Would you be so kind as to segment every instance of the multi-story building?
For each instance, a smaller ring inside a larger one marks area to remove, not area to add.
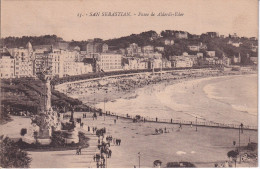
[[[171,62],[166,59],[163,59],[162,62],[163,66],[162,64],[163,68],[171,68],[172,66],[171,67]]]
[[[48,53],[46,59],[46,67],[50,69],[50,75],[54,76],[63,77],[64,72],[63,69],[63,64],[60,62],[62,62],[64,58],[63,59],[64,55],[64,50],[56,49],[52,49],[51,52]]]
[[[162,64],[162,59],[153,59],[152,61],[151,59],[152,67],[153,68],[158,69],[159,68],[163,68],[163,64],[162,66],[163,62]]]
[[[216,63],[216,59],[214,58],[205,58],[206,61],[208,65],[215,65]]]
[[[96,71],[106,71],[121,70],[122,68],[122,56],[121,54],[107,53],[102,53],[98,56],[97,60],[97,64],[96,64],[97,66]]]
[[[102,43],[94,43],[94,53],[102,53]]]
[[[130,56],[135,56],[140,54],[141,52],[141,47],[138,47],[138,45],[134,43],[132,43],[132,45],[131,43],[127,49],[126,47],[127,55]]]
[[[35,63],[34,67],[34,71],[36,74],[42,72],[46,66],[47,62],[47,55],[43,53],[37,53],[35,54],[35,58],[34,65]]]
[[[64,62],[64,67],[63,65],[64,71],[64,76],[72,76],[84,74],[92,72],[92,65],[90,64],[85,64],[82,62]]]
[[[192,59],[186,56],[170,56],[169,58],[171,62],[171,66],[174,67],[191,67],[193,66],[193,62]]]
[[[90,41],[86,46],[86,52],[87,54],[100,53],[106,53],[108,50],[108,45],[104,43],[97,43]]]
[[[68,74],[72,67],[76,65],[74,64],[79,58],[79,53],[76,51],[71,51],[59,49],[52,49],[52,51],[47,54],[47,61],[46,66],[50,68],[51,75],[53,76],[57,76],[62,77],[68,75]]]
[[[34,67],[35,55],[34,55],[32,46],[30,42],[28,42],[26,46],[26,48],[21,48],[23,47],[17,48],[9,49],[10,53],[14,59],[15,63],[14,68],[14,76],[18,78],[23,77],[31,77],[35,76]]]
[[[32,60],[23,58],[22,59],[16,58],[15,59],[15,77],[19,78],[22,77],[33,77],[34,75],[34,62]]]
[[[1,52],[0,57],[0,78],[13,78],[15,74],[14,73],[14,59],[13,59],[8,51],[4,51],[6,52]]]
[[[94,52],[94,42],[89,42],[86,46],[86,50],[87,54],[95,53]]]
[[[198,56],[196,55],[188,55],[187,57],[191,60],[193,65],[198,65]]]
[[[59,49],[55,49],[53,48],[51,52],[49,52],[46,56],[46,67],[49,67],[50,69],[50,73],[52,76],[56,76],[60,77],[77,75],[82,74],[84,74],[88,72],[92,72],[92,66],[89,64],[85,64],[82,62],[80,62],[81,58],[79,57],[81,56],[78,51],[72,51]]]
[[[129,58],[128,61],[128,69],[132,70],[139,69],[148,69],[148,62],[140,58]]]
[[[193,65],[193,61],[192,63],[191,59],[184,57],[182,58],[180,58],[176,60],[172,61],[172,67],[180,68],[181,67],[192,67]]]

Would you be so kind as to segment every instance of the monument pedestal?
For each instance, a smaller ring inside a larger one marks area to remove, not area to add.
[[[37,140],[39,144],[40,143],[42,145],[49,145],[51,143],[51,139],[50,138],[48,139],[39,139]]]

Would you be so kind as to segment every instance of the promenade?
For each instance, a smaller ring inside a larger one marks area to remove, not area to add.
[[[202,126],[197,126],[184,125],[180,128],[179,124],[147,122],[136,122],[134,123],[132,119],[118,116],[98,116],[97,119],[93,120],[92,113],[87,112],[87,118],[82,118],[82,122],[87,126],[101,128],[105,127],[107,131],[106,136],[110,135],[114,138],[120,138],[122,141],[120,146],[111,145],[112,157],[107,160],[107,167],[110,168],[127,167],[131,168],[135,166],[138,167],[138,152],[141,152],[141,167],[153,167],[153,162],[156,160],[161,160],[164,167],[167,162],[182,161],[188,161],[193,163],[198,167],[214,167],[214,163],[222,163],[229,159],[227,157],[227,152],[238,147],[239,137],[239,133],[238,129],[226,128],[218,128]],[[253,130],[244,130],[240,137],[240,145],[245,146],[250,142],[257,142],[257,131]],[[76,119],[82,117],[83,112],[75,112],[74,115]],[[163,130],[163,133],[156,133],[156,130]],[[256,163],[250,163],[250,166],[256,166]],[[237,144],[234,146],[232,141],[236,141]]]

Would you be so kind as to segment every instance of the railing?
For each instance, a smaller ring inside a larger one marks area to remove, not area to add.
[[[183,120],[165,119],[155,118],[147,117],[143,117],[139,116],[138,120],[144,122],[152,122],[163,123],[174,124],[189,125],[205,127],[225,128],[230,129],[239,129],[241,126],[241,124],[230,124],[220,123],[209,121],[189,121]],[[136,117],[138,116],[125,114],[110,112],[111,111],[106,111],[106,113],[102,112],[102,110],[100,109],[95,108],[91,107],[90,110],[91,112],[95,112],[94,111],[98,114],[100,113],[103,115],[110,116],[114,116],[120,118],[129,119],[133,120],[138,118]],[[258,130],[258,126],[247,125],[243,125],[243,129],[246,130]]]

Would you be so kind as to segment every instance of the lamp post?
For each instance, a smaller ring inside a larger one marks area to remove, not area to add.
[[[95,105],[96,99],[96,93],[94,88],[94,115],[96,113],[96,109]]]
[[[196,117],[196,133],[197,131],[197,115]]]
[[[241,163],[241,159],[240,148],[240,137],[241,133],[240,130],[242,130],[243,123],[242,125],[242,122],[240,126],[239,124],[239,148],[238,149],[240,161],[239,159],[240,164]]]
[[[140,159],[141,155],[139,151],[138,153],[139,163],[139,169],[140,167]]]
[[[161,61],[160,72],[160,78],[162,81],[162,73],[163,63],[163,59],[161,57]]]
[[[106,113],[105,108],[106,96],[105,94],[104,99],[104,122],[105,120]],[[107,90],[106,93],[107,95]]]

